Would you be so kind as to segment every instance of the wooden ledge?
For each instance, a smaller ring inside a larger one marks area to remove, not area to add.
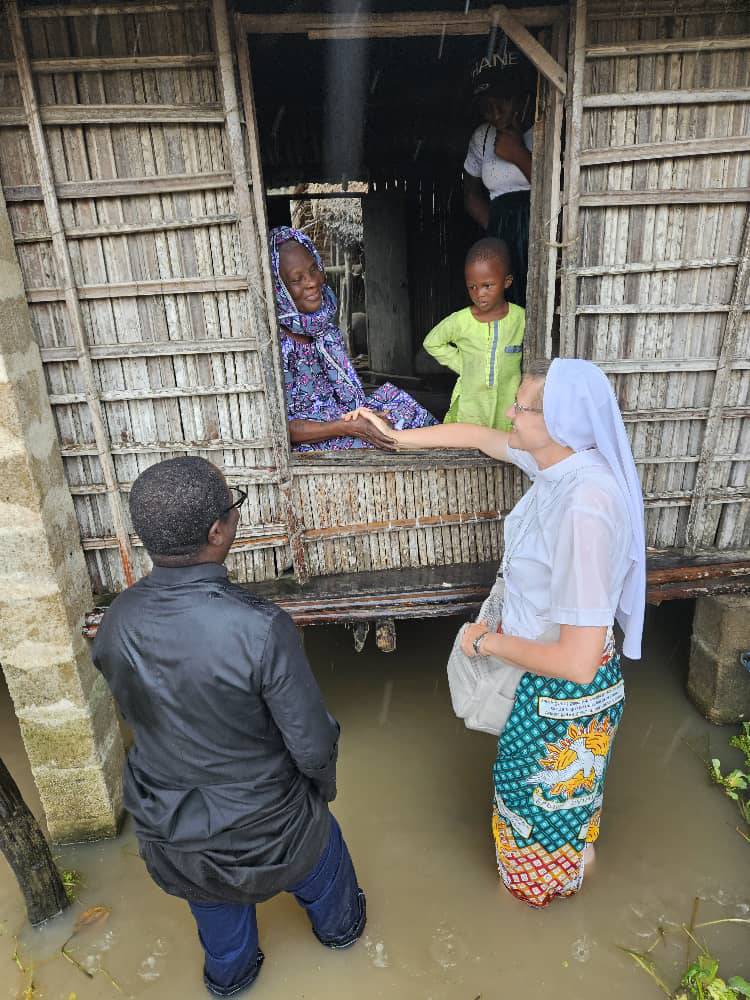
[[[301,586],[292,576],[246,586],[254,593],[277,604],[289,613],[299,627],[336,623],[351,623],[386,618],[400,619],[437,617],[475,613],[488,593],[497,573],[497,563],[483,563],[376,571],[313,578]],[[750,559],[738,559],[721,563],[709,562],[706,556],[696,557],[688,563],[675,563],[679,556],[658,553],[649,559],[647,602],[658,605],[666,600],[690,598],[721,593],[750,593]],[[86,615],[82,631],[87,638],[93,638],[113,595],[107,595],[95,609]]]

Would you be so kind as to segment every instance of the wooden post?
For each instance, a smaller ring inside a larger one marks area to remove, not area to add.
[[[538,341],[541,357],[552,358],[553,348],[553,324],[555,312],[555,298],[559,253],[558,237],[561,207],[562,140],[564,97],[557,89],[550,88],[549,98],[551,106],[548,111],[548,134],[551,140],[546,164],[547,182],[549,194],[544,203],[550,215],[544,219],[543,235],[545,255],[540,271],[540,279],[547,282],[539,289],[542,301],[538,316],[539,326]],[[558,61],[563,62],[566,57],[568,28],[567,19],[561,18],[554,25],[552,35],[552,49]]]
[[[693,552],[700,547],[703,540],[704,519],[710,482],[710,471],[716,456],[716,448],[723,418],[723,409],[742,323],[750,277],[750,209],[746,215],[740,259],[736,272],[729,310],[724,327],[708,416],[706,422],[686,530],[686,548]]]
[[[540,73],[564,96],[567,85],[567,77],[564,70],[552,55],[535,39],[524,25],[503,5],[496,5],[491,8],[491,12],[493,24],[501,28],[508,37],[513,41]]]
[[[4,0],[6,15],[17,68],[18,78],[43,199],[58,273],[64,294],[71,329],[78,351],[77,359],[111,508],[114,530],[118,543],[125,582],[129,586],[134,583],[133,554],[118,483],[96,377],[90,353],[87,333],[74,272],[54,183],[53,173],[33,81],[17,0]]]
[[[561,166],[563,96],[557,88],[547,85],[543,89],[540,112],[534,126],[534,146],[535,154],[533,162],[529,251],[529,273],[527,301],[527,335],[524,347],[525,358],[551,358],[553,349],[552,330],[554,316],[559,247],[558,228],[561,200]],[[557,59],[564,61],[567,44],[567,21],[561,17],[552,28],[551,47]]]
[[[574,357],[576,348],[577,268],[579,261],[579,238],[580,156],[582,136],[583,94],[586,47],[587,0],[575,0],[575,6],[571,9],[572,17],[569,51],[569,78],[567,94],[567,122],[565,160],[565,193],[568,201],[564,212],[563,237],[563,262],[561,294],[560,353],[561,357]]]
[[[371,370],[392,374],[413,374],[413,351],[409,297],[405,223],[403,201],[398,194],[391,192],[383,195],[368,195],[362,199],[364,240],[366,265],[366,290],[369,366]]]
[[[344,257],[343,274],[341,280],[339,302],[339,321],[347,352],[352,357],[351,329],[352,323],[352,278],[351,249],[346,246],[343,250]]]
[[[290,549],[295,575],[299,583],[304,583],[309,577],[302,535],[304,522],[301,510],[296,500],[289,462],[288,431],[280,349],[276,332],[278,327],[269,256],[266,245],[268,229],[258,133],[247,34],[242,21],[242,15],[237,14],[234,22],[237,57],[250,171],[251,187],[247,182],[247,163],[243,146],[241,150],[243,166],[241,181],[251,196],[254,210],[254,233],[260,279],[259,284],[265,304],[269,335],[268,350],[262,351],[268,384],[267,393],[273,435],[278,438],[279,446],[274,452],[281,474],[280,491],[288,528]],[[213,0],[215,22],[224,39],[226,86],[232,89],[234,107],[238,109],[238,99],[234,83],[234,68],[231,57],[225,0]],[[253,235],[251,226],[247,233],[247,239],[251,239]]]
[[[35,818],[24,801],[14,779],[0,758],[0,849],[14,873],[25,900],[29,921],[34,926],[41,924],[62,912],[69,904],[60,876],[52,858],[48,845]]]

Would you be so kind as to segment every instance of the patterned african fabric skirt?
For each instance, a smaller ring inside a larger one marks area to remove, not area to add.
[[[518,688],[512,713],[500,738],[493,773],[495,796],[492,824],[499,871],[504,884],[513,895],[536,908],[545,906],[558,896],[570,896],[580,888],[584,873],[583,850],[598,838],[605,775],[615,734],[624,709],[624,685],[610,632],[599,670],[590,685],[579,685],[566,680],[524,673]]]

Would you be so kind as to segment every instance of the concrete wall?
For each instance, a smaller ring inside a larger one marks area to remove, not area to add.
[[[93,603],[73,503],[65,479],[39,351],[35,342],[4,200],[0,191],[0,657],[52,838],[60,842],[115,835],[121,812],[121,779],[123,749],[112,699],[101,675],[95,669],[80,630],[82,615]]]

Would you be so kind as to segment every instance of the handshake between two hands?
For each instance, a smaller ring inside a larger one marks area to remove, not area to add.
[[[377,448],[384,450],[397,451],[397,443],[392,426],[386,417],[373,411],[366,407],[360,407],[355,410],[347,413],[342,418],[345,423],[349,424],[349,433]]]

